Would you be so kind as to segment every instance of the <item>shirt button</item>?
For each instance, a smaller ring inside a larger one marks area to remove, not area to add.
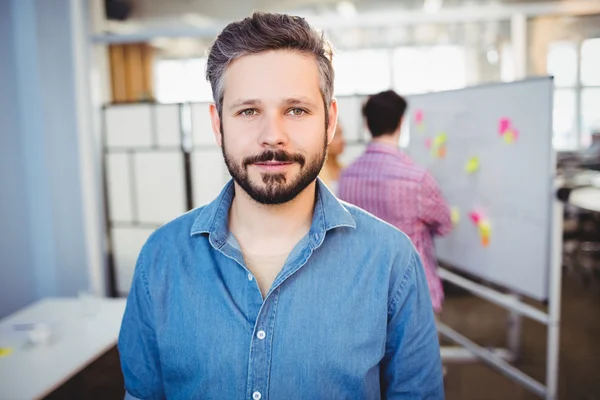
[[[253,280],[253,278],[252,274],[248,274],[248,280],[251,281]]]
[[[260,392],[256,391],[255,391],[252,396],[254,400],[260,400],[262,396]]]
[[[260,331],[258,331],[257,334],[258,339],[262,340],[266,337],[266,333],[262,330]]]

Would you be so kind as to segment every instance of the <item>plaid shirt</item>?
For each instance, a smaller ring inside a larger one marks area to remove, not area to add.
[[[342,173],[339,185],[339,198],[358,206],[400,229],[410,237],[422,258],[428,282],[434,309],[440,311],[444,296],[441,282],[437,274],[437,264],[434,246],[433,235],[446,235],[452,228],[450,211],[433,177],[427,170],[414,164],[410,158],[395,147],[371,142],[364,154],[346,169]]]

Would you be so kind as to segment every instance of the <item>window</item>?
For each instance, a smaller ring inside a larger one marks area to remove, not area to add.
[[[553,127],[554,132],[553,137],[553,146],[557,149],[573,149],[577,147],[577,128],[576,123],[577,119],[576,106],[576,94],[574,89],[559,89],[554,92]]]
[[[390,54],[388,50],[372,49],[338,52],[334,55],[333,62],[336,76],[335,79],[335,91],[337,96],[345,95],[364,94],[371,94],[386,90],[391,87]]]
[[[547,56],[547,73],[553,75],[555,84],[553,140],[554,146],[557,150],[574,150],[587,147],[591,144],[591,134],[600,130],[600,38],[591,38],[581,42],[569,41],[555,42],[549,46]]]
[[[591,135],[600,132],[600,86],[596,87],[583,88],[581,92],[581,126],[582,132],[581,143],[583,147],[587,147],[591,145]]]
[[[572,87],[576,85],[577,79],[577,44],[573,42],[556,42],[549,46],[547,61],[547,68],[548,74],[553,75],[555,86],[560,87]]]
[[[401,94],[409,94],[456,89],[466,86],[466,56],[464,48],[457,46],[434,46],[432,47],[404,47],[396,48],[393,53],[393,67],[394,89]]]
[[[155,83],[155,96],[157,101],[161,103],[169,103],[211,101],[213,100],[209,82],[205,78],[206,58],[196,58],[198,59],[176,60],[160,60],[155,63],[154,73]]]
[[[600,86],[600,38],[593,39],[588,39],[583,41],[581,48],[581,83],[585,86]]]

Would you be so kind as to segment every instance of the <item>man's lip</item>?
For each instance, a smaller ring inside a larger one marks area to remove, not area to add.
[[[272,165],[274,166],[279,165],[283,165],[292,164],[292,162],[282,162],[274,161],[270,161],[268,162],[260,162],[254,163],[255,165],[268,166]]]

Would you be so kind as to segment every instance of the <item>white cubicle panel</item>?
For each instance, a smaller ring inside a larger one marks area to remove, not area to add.
[[[160,147],[180,147],[181,144],[180,105],[176,104],[172,105],[156,105],[154,109],[155,117],[157,144]]]
[[[193,103],[191,105],[192,127],[193,133],[192,137],[194,146],[199,146],[214,145],[216,144],[211,125],[211,121],[209,111],[209,103]]]
[[[134,184],[136,196],[135,201],[137,208],[139,222],[160,224],[165,223],[180,215],[186,211],[184,167],[183,155],[178,152],[149,152],[134,154]]]
[[[134,219],[132,204],[131,160],[132,155],[128,153],[114,153],[106,155],[107,191],[107,195],[110,213],[110,220],[122,222],[132,222]]]
[[[108,107],[105,110],[105,124],[106,144],[108,148],[138,147],[151,147],[153,143],[152,134],[152,106],[148,104],[137,104],[135,105],[123,105]]]
[[[144,244],[150,235],[155,230],[151,229],[136,227],[116,227],[111,229],[113,248],[113,252],[117,286],[117,292],[121,295],[127,294],[130,290],[133,274],[138,256]]]
[[[229,175],[223,160],[223,156],[219,147],[215,146],[214,149],[209,149],[195,150],[191,155],[193,195],[194,201],[194,207],[198,207],[207,204],[216,198],[229,178]]]

